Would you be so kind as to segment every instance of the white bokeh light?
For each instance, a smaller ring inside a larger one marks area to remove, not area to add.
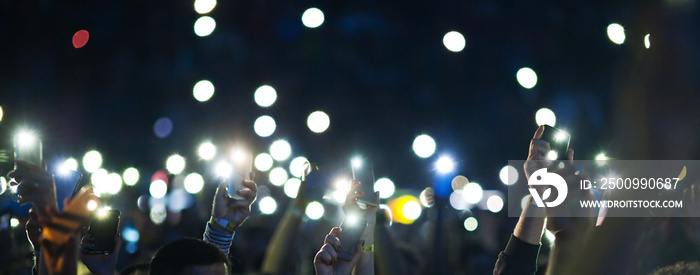
[[[62,167],[65,169],[73,171],[77,171],[78,169],[78,163],[76,159],[72,158],[69,158],[65,160]]]
[[[394,184],[390,179],[386,178],[379,178],[374,184],[374,190],[379,192],[379,194],[380,198],[385,199],[390,197],[394,194],[395,190],[395,186]]]
[[[104,169],[98,169],[98,170],[92,173],[91,176],[91,182],[94,188],[95,193],[99,194],[106,193],[107,193],[107,189],[108,179],[109,173]]]
[[[191,194],[196,194],[200,192],[203,188],[204,184],[204,180],[202,176],[200,174],[196,173],[192,173],[188,175],[187,175],[185,179],[184,180],[184,187],[187,192]]]
[[[179,174],[184,170],[186,162],[184,157],[176,154],[169,157],[166,162],[166,169],[172,174]]]
[[[265,153],[261,153],[256,156],[254,161],[254,165],[257,170],[264,172],[270,170],[272,167],[274,162],[272,158],[269,154]]]
[[[194,4],[194,8],[197,13],[200,14],[206,14],[212,11],[215,7],[218,1],[214,0],[195,0]]]
[[[436,149],[436,144],[433,138],[426,134],[422,134],[415,138],[413,143],[412,148],[416,155],[422,158],[427,158],[433,155]]]
[[[270,154],[274,160],[283,161],[287,159],[288,159],[291,154],[291,147],[289,143],[285,140],[278,140],[274,142],[273,142],[270,147]]]
[[[487,200],[487,206],[488,210],[494,213],[498,213],[499,212],[503,209],[504,203],[503,199],[500,196],[496,195],[491,195]]]
[[[115,195],[120,192],[120,191],[122,187],[122,180],[121,176],[117,173],[112,173],[108,175],[107,179],[107,183],[105,186],[105,191],[110,194]]]
[[[96,171],[101,167],[102,163],[102,158],[101,154],[97,151],[94,150],[92,151],[87,152],[83,158],[83,166],[86,171],[90,173],[92,173]]]
[[[533,69],[526,67],[523,68],[519,69],[516,75],[516,78],[519,84],[523,87],[527,89],[530,89],[534,87],[537,83],[538,79],[537,75]]]
[[[296,198],[298,194],[299,189],[301,182],[302,181],[297,178],[290,178],[285,182],[284,187],[284,192],[288,197],[292,198]]]
[[[158,199],[158,198],[162,198],[166,195],[167,191],[167,184],[162,180],[156,180],[152,182],[149,188],[149,192],[152,197]]]
[[[311,28],[316,28],[323,24],[324,20],[324,15],[322,11],[320,9],[316,8],[309,8],[303,13],[302,18],[302,22],[306,27]]]
[[[216,154],[216,147],[213,143],[209,142],[203,142],[198,148],[198,154],[201,159],[205,160],[209,160],[213,159]]]
[[[512,166],[510,165],[506,165],[500,170],[499,177],[503,184],[507,185],[511,185],[515,183],[518,179],[518,173],[516,169]]]
[[[464,210],[470,207],[470,204],[466,202],[466,201],[463,195],[463,191],[461,190],[455,190],[455,191],[451,193],[449,200],[452,207],[457,210]]]
[[[213,95],[215,90],[214,86],[210,81],[206,80],[202,80],[198,82],[197,82],[193,88],[193,95],[197,101],[202,102],[208,101]]]
[[[272,169],[269,174],[269,179],[270,183],[276,186],[280,186],[286,182],[288,178],[288,175],[285,169],[280,167],[279,167]]]
[[[554,127],[556,123],[556,116],[553,111],[547,108],[541,108],[536,112],[535,117],[535,118],[537,125],[548,125]]]
[[[215,169],[215,174],[219,177],[223,178],[227,178],[231,176],[230,175],[232,171],[232,166],[228,162],[224,160],[221,160],[216,164]]]
[[[462,191],[462,195],[463,195],[466,202],[471,204],[475,204],[477,203],[482,199],[483,195],[483,190],[481,186],[477,183],[473,182],[471,182],[466,185]]]
[[[651,44],[650,41],[650,34],[646,34],[644,38],[644,44],[646,49],[649,49]]]
[[[310,130],[315,133],[321,133],[325,131],[329,128],[330,123],[330,119],[329,117],[325,112],[321,111],[313,111],[308,117],[307,121],[307,125]]]
[[[259,208],[262,213],[268,215],[272,214],[276,211],[277,207],[277,202],[272,197],[268,196],[266,196],[261,199],[259,203]]]
[[[416,220],[420,215],[422,211],[422,207],[421,206],[418,202],[412,200],[405,203],[402,208],[402,212],[404,216],[405,217],[410,220]]]
[[[308,216],[307,217],[313,220],[317,220],[321,218],[325,212],[322,204],[316,201],[312,201],[314,202],[309,203],[304,213]]]
[[[460,52],[464,49],[466,45],[466,41],[463,35],[460,33],[456,31],[451,31],[447,33],[446,33],[443,38],[443,43],[446,48],[450,51],[455,52]]]
[[[455,167],[455,163],[453,159],[447,156],[442,156],[435,162],[435,167],[438,173],[442,174],[446,174],[451,172],[454,171]]]
[[[271,86],[267,85],[263,85],[256,89],[254,93],[254,99],[257,105],[261,107],[268,107],[275,103],[277,96],[276,90]]]
[[[268,115],[264,115],[257,118],[254,123],[254,130],[257,135],[261,137],[267,137],[273,134],[276,128],[276,124],[274,119]]]
[[[195,22],[194,27],[194,31],[197,36],[204,37],[209,35],[213,32],[216,27],[216,23],[214,19],[208,16],[202,16]]]
[[[290,163],[290,165],[289,170],[293,177],[301,178],[303,173],[304,173],[305,165],[308,161],[305,157],[301,156],[294,158]]]
[[[475,217],[470,217],[466,219],[465,218],[464,226],[466,230],[471,232],[472,231],[476,230],[478,226],[478,222]]]
[[[140,175],[137,169],[133,167],[130,167],[125,170],[123,174],[123,178],[126,185],[131,186],[135,185],[138,182]]]
[[[626,38],[624,27],[619,24],[615,23],[613,23],[607,26],[607,34],[610,40],[614,43],[619,45],[624,43],[624,42]]]

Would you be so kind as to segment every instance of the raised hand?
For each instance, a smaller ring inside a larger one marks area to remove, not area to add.
[[[121,234],[117,233],[115,236],[115,246],[112,253],[107,255],[101,254],[89,254],[88,252],[91,247],[94,240],[93,236],[88,233],[87,232],[81,240],[80,249],[80,259],[93,275],[111,275],[115,273],[117,261],[122,242]]]
[[[353,255],[350,261],[348,261],[338,258],[337,252],[342,251],[341,244],[339,237],[342,231],[339,227],[334,227],[326,237],[325,236],[324,244],[314,258],[314,263],[316,274],[322,275],[339,274],[344,274],[342,275],[350,274],[352,270],[357,264],[360,258],[364,241],[360,241],[355,248]]]
[[[257,195],[257,186],[255,182],[246,179],[243,183],[244,188],[237,191],[239,195],[243,197],[243,199],[234,199],[227,196],[228,182],[222,182],[217,189],[213,202],[212,213],[212,218],[223,218],[236,227],[240,226],[248,217],[250,214],[250,207],[255,200]]]

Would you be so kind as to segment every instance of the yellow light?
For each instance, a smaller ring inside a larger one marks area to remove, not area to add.
[[[394,222],[398,222],[404,224],[411,224],[420,216],[422,207],[421,207],[419,199],[413,196],[409,195],[404,195],[392,200],[387,203],[391,210],[394,215],[392,216]]]

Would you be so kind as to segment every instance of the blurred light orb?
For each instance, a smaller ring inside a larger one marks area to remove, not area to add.
[[[203,188],[204,184],[204,180],[202,176],[200,174],[196,173],[189,173],[191,174],[187,175],[184,181],[184,185],[185,191],[186,191],[191,194],[196,194],[200,192]]]
[[[470,205],[465,199],[463,194],[463,190],[455,190],[455,191],[451,193],[449,200],[452,207],[457,210],[466,210]]]
[[[294,158],[290,163],[290,165],[289,170],[293,177],[301,178],[304,172],[306,165],[305,165],[308,161],[305,157],[301,156]]]
[[[507,185],[511,185],[515,183],[518,179],[518,173],[516,169],[512,166],[510,165],[506,165],[500,170],[499,177],[503,184]]]
[[[274,213],[275,212],[277,208],[277,204],[274,198],[270,197],[271,196],[266,196],[261,199],[258,205],[260,210],[263,214],[269,215]]]
[[[257,135],[261,137],[267,137],[273,134],[276,128],[276,124],[273,118],[267,115],[264,115],[257,118],[254,123],[254,130]]]
[[[309,8],[303,13],[302,18],[302,22],[306,27],[311,28],[316,28],[323,24],[324,20],[324,15],[322,11],[320,9],[316,8]]]
[[[412,200],[407,202],[403,205],[402,211],[404,216],[405,217],[410,220],[415,220],[421,215],[422,209],[421,205],[417,202]]]
[[[110,194],[115,195],[121,190],[122,186],[122,180],[121,176],[117,173],[112,173],[108,175],[107,180],[108,184],[106,186],[105,191]]]
[[[478,226],[478,222],[476,218],[472,217],[468,217],[470,218],[465,219],[464,224],[465,229],[470,232],[476,230]]]
[[[394,184],[390,179],[386,178],[379,178],[374,184],[374,190],[379,192],[379,194],[380,198],[385,199],[390,197],[394,194],[395,190],[395,186]]]
[[[213,96],[215,89],[214,85],[208,80],[199,80],[201,81],[197,82],[193,88],[193,95],[197,101],[201,102],[205,102],[207,101]]]
[[[435,167],[438,173],[442,174],[446,174],[452,172],[455,168],[455,164],[454,160],[450,157],[446,156],[442,156],[435,162]]]
[[[527,205],[529,201],[530,195],[525,195],[521,200],[521,209],[523,209],[524,210]]]
[[[212,17],[206,16],[202,16],[195,22],[194,27],[194,31],[196,35],[200,37],[204,37],[210,35],[214,30],[216,26],[216,22],[215,21]]]
[[[215,173],[218,177],[225,178],[229,178],[232,171],[232,167],[229,163],[224,160],[220,160],[214,167]]]
[[[0,107],[0,121],[2,121],[3,115],[3,110],[1,106]]]
[[[556,151],[552,150],[551,150],[546,154],[546,158],[550,160],[556,160],[558,159],[558,155]]]
[[[164,181],[160,180],[156,180],[151,183],[151,184],[149,188],[149,192],[152,197],[157,199],[162,198],[166,195],[167,191],[167,185]]]
[[[215,7],[218,1],[214,0],[195,0],[194,4],[194,8],[197,13],[200,14],[206,14],[212,11]]]
[[[345,202],[347,194],[347,191],[335,190],[334,192],[333,190],[332,196],[335,201],[342,204],[343,203]]]
[[[254,161],[254,165],[257,170],[264,172],[270,170],[272,167],[274,162],[272,156],[266,153],[261,153],[256,156]]]
[[[169,118],[165,117],[158,119],[154,125],[154,132],[157,137],[163,139],[167,137],[171,134],[173,127],[173,122]]]
[[[109,173],[104,169],[98,169],[98,170],[92,173],[90,178],[93,185],[96,193],[105,193],[107,188],[106,187],[108,180]]]
[[[624,27],[619,24],[615,23],[613,23],[607,26],[607,34],[610,40],[614,43],[619,45],[624,43],[625,39],[626,39]]]
[[[86,30],[80,30],[75,33],[74,34],[72,38],[72,43],[75,49],[81,48],[86,45],[89,39],[89,32]]]
[[[329,117],[325,112],[321,111],[313,111],[308,117],[307,121],[307,125],[310,130],[315,133],[321,133],[325,131],[329,128],[330,123],[330,119]]]
[[[38,137],[33,133],[29,131],[23,130],[16,135],[16,137],[17,143],[21,146],[29,146],[33,145],[36,141]]]
[[[604,154],[606,153],[600,153],[596,156],[595,160],[598,161],[603,161],[608,160],[608,157]]]
[[[269,174],[269,179],[270,183],[276,186],[280,186],[284,184],[287,180],[288,179],[288,175],[285,169],[280,167],[279,167],[272,169]]]
[[[213,143],[209,142],[203,142],[198,148],[198,154],[201,159],[205,160],[209,160],[213,159],[216,154],[216,147]]]
[[[0,176],[0,195],[7,191],[8,187],[7,181],[5,177],[4,176]]]
[[[277,94],[275,89],[272,86],[268,85],[263,85],[256,89],[254,93],[254,99],[257,105],[261,107],[268,107],[274,104],[277,98]]]
[[[325,212],[322,204],[316,201],[312,201],[314,202],[309,203],[305,211],[306,216],[311,219],[313,220],[317,220],[321,218]]]
[[[87,206],[88,210],[93,211],[97,209],[98,205],[96,201],[94,200],[89,200]]]
[[[426,134],[422,134],[415,138],[413,143],[412,148],[416,155],[422,158],[427,158],[433,155],[436,149],[436,144],[433,138]]]
[[[284,187],[284,192],[288,197],[293,199],[297,197],[299,189],[301,182],[302,181],[297,178],[290,178],[285,182]]]
[[[556,123],[556,116],[553,111],[547,108],[541,108],[536,112],[535,117],[536,122],[538,126],[543,125],[548,125],[554,127]]]
[[[77,171],[78,169],[78,163],[76,159],[74,158],[69,158],[65,160],[60,168],[72,171]]]
[[[519,69],[516,75],[517,80],[521,86],[527,89],[530,89],[534,87],[537,83],[538,78],[536,73],[533,69],[526,67],[522,67],[524,68]]]
[[[13,217],[13,218],[10,219],[10,226],[14,228],[15,227],[19,226],[20,223],[18,219]]]
[[[96,171],[101,167],[102,163],[102,157],[100,153],[97,151],[93,150],[86,153],[83,158],[83,166],[85,170],[89,173],[92,173]]]
[[[363,162],[361,158],[359,157],[355,157],[351,159],[351,164],[353,168],[359,168],[361,167]]]
[[[165,220],[167,216],[167,212],[166,208],[164,204],[155,204],[151,209],[150,214],[150,218],[153,223],[157,225],[162,224]]]
[[[503,199],[500,196],[496,195],[491,195],[487,200],[487,206],[488,210],[494,213],[498,213],[499,212],[503,209],[504,203]]]
[[[270,147],[270,154],[274,160],[283,161],[287,159],[288,159],[291,154],[291,147],[289,143],[285,140],[278,140],[274,142],[273,142]]]
[[[462,195],[464,196],[465,201],[471,204],[475,204],[482,200],[483,194],[483,189],[478,183],[472,182],[466,185],[462,191]]]
[[[646,34],[644,40],[645,48],[648,49],[650,48],[650,34]],[[1,118],[1,112],[0,114],[0,120]]]
[[[465,176],[459,175],[452,179],[451,185],[453,190],[459,190],[461,191],[463,189],[465,185],[469,183],[469,181]]]
[[[425,207],[431,207],[434,205],[435,201],[434,195],[434,191],[431,187],[427,187],[420,193],[419,198],[420,201],[424,208]]]
[[[131,186],[135,185],[138,182],[140,175],[137,169],[133,167],[130,167],[125,170],[123,174],[123,178],[126,185]]]
[[[123,239],[127,241],[128,242],[136,242],[139,240],[140,236],[139,231],[134,228],[130,226],[125,226],[122,232]]]
[[[166,169],[172,174],[179,174],[184,170],[186,162],[184,157],[176,154],[169,157],[166,162]]]
[[[460,33],[456,31],[451,31],[447,33],[446,33],[443,38],[443,43],[446,48],[450,51],[455,52],[460,52],[464,49],[466,45],[466,41],[463,35]]]

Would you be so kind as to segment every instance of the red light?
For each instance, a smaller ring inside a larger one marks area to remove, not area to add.
[[[85,46],[88,41],[89,37],[89,35],[88,31],[84,30],[80,30],[73,35],[72,41],[73,45],[76,49]]]

